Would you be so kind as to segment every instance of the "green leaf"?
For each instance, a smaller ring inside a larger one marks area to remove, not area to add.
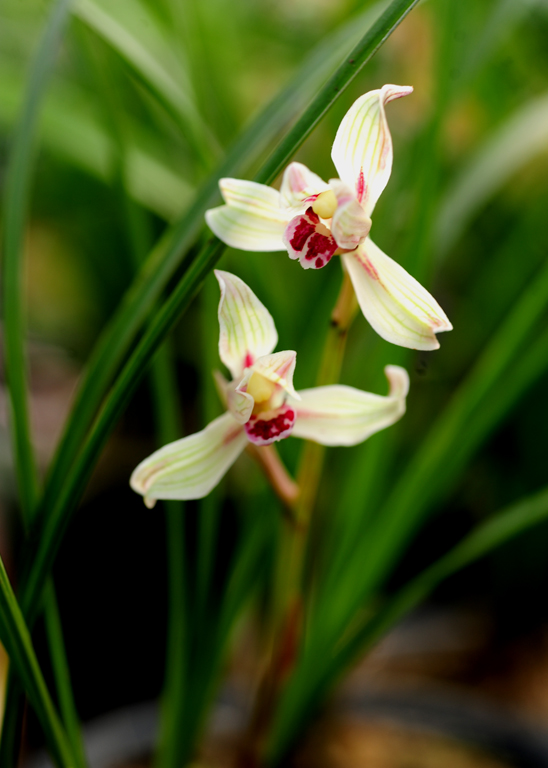
[[[16,128],[8,164],[4,204],[4,248],[2,271],[5,364],[11,415],[11,425],[22,518],[25,529],[29,526],[35,513],[38,490],[38,475],[33,454],[28,411],[25,348],[25,324],[23,302],[23,240],[29,202],[37,132],[42,104],[70,9],[70,0],[60,0],[54,5],[34,59],[21,115]],[[69,748],[44,684],[17,605],[7,578],[3,572],[6,647],[37,711],[58,762],[84,765],[78,722],[62,644],[50,648],[54,656],[54,672],[57,686],[71,735],[74,739],[76,760],[69,759]],[[5,720],[1,756],[3,761],[10,760],[10,748],[16,744],[10,729],[19,721],[13,712],[8,712]],[[47,579],[48,591],[46,609],[50,622],[55,622],[57,614],[53,584]],[[54,643],[62,640],[59,622],[49,625]]]
[[[461,235],[473,217],[485,204],[496,193],[522,168],[548,148],[548,93],[528,102],[501,125],[472,155],[446,193],[440,206],[435,229],[435,244],[440,258],[446,255]]]
[[[59,768],[73,768],[77,763],[50,696],[34,652],[30,636],[1,559],[0,560],[0,636],[12,664],[21,681],[44,730],[53,757]]]
[[[530,528],[548,519],[548,487],[535,494],[521,500],[495,515],[475,529],[450,551],[418,575],[391,597],[373,619],[364,625],[337,655],[328,674],[331,680],[323,683],[329,685],[359,657],[363,652],[369,648],[397,621],[429,595],[438,584],[449,576],[476,561]]]
[[[196,106],[190,83],[179,56],[175,54],[175,43],[157,17],[150,12],[146,5],[138,0],[119,0],[115,3],[108,3],[101,0],[78,0],[74,7],[74,13],[115,49],[154,92],[180,123],[186,139],[207,167],[211,164],[211,158],[219,155],[220,149],[208,126],[204,122]]]
[[[89,96],[74,86],[54,84],[45,102],[41,124],[41,140],[43,149],[100,180],[109,183],[113,182],[117,164],[115,143],[103,124],[98,107]],[[130,197],[170,222],[186,211],[194,192],[193,188],[181,175],[181,170],[169,165],[165,159],[162,146],[156,137],[141,127],[130,124],[128,144],[124,160],[124,185]],[[20,89],[19,78],[3,65],[0,72],[0,89],[2,93],[3,109],[0,113],[0,123],[8,127],[13,127]]]

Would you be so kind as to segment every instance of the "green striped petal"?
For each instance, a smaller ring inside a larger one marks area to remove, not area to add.
[[[452,325],[435,299],[410,275],[399,265],[380,250],[368,237],[365,242],[355,251],[342,255],[343,262],[351,279],[359,305],[365,317],[380,336],[393,344],[414,349],[431,350],[440,348],[435,333],[452,330]]]
[[[209,424],[204,430],[164,446],[139,464],[131,476],[130,483],[133,490],[142,495],[147,506],[153,507],[157,499],[171,499],[186,500],[203,498],[216,486],[243,450],[248,442],[244,429],[234,419],[230,413],[225,413]]]
[[[362,442],[375,433],[395,423],[405,412],[409,381],[408,374],[403,368],[396,366],[386,366],[385,371],[390,387],[388,396],[382,396],[366,392],[344,385],[335,385],[320,387],[299,391],[301,401],[293,404],[297,413],[297,417],[292,435],[330,446],[350,446]]]
[[[205,215],[207,223],[216,236],[231,247],[244,250],[265,252],[284,250],[282,235],[290,218],[280,210],[280,193],[268,186],[245,180],[226,178],[220,180],[219,185],[226,205],[208,210]]]
[[[370,91],[356,100],[341,122],[332,149],[332,159],[342,181],[353,189],[366,214],[370,216],[380,195],[388,182],[391,172],[393,155],[391,138],[385,114],[385,105],[393,100],[410,94],[414,88],[407,86],[386,85],[381,89]]]
[[[251,290],[241,279],[230,273],[215,269],[221,292],[218,314],[220,326],[219,351],[220,358],[230,371],[234,380],[239,380],[245,368],[253,365],[257,359],[272,352],[277,343],[278,337],[272,316]]]

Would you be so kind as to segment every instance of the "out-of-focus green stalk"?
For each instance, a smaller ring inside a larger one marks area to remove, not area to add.
[[[69,14],[71,0],[59,0],[54,5],[32,65],[27,91],[20,119],[15,130],[8,166],[4,197],[2,283],[5,364],[11,429],[23,525],[28,528],[35,512],[39,486],[38,472],[33,452],[28,409],[27,363],[25,354],[24,267],[23,255],[25,230],[29,203],[37,133],[42,103]],[[46,616],[46,630],[56,686],[67,731],[77,763],[81,767],[86,765],[78,718],[74,702],[64,647],[61,625],[52,581],[48,579],[44,605]],[[16,705],[5,710],[0,749],[0,766],[13,762],[17,746],[17,731],[20,720],[20,707]],[[11,670],[8,679],[13,678]]]
[[[2,561],[0,557],[0,637],[12,664],[17,673],[43,728],[53,759],[60,768],[74,768],[78,761],[52,701],[35,654],[28,629],[14,594]],[[10,733],[10,740],[15,743],[15,737]]]
[[[24,285],[24,265],[23,254],[25,231],[34,162],[36,138],[41,107],[58,48],[67,20],[71,0],[58,0],[54,6],[34,60],[21,116],[15,131],[7,170],[4,199],[2,281],[4,332],[4,352],[12,437],[21,508],[24,519],[31,520],[38,493],[38,476],[32,449],[27,398],[27,364],[25,352]]]
[[[303,639],[303,616],[305,600],[303,593],[303,571],[312,515],[319,487],[325,455],[325,446],[307,440],[303,449],[297,484],[299,489],[290,519],[284,517],[276,579],[276,592],[273,602],[275,614],[272,629],[273,634],[268,665],[258,692],[247,738],[240,760],[242,766],[259,764],[267,733],[284,683],[290,675]],[[342,284],[336,304],[331,315],[317,378],[317,387],[336,383],[340,375],[348,331],[358,309],[357,299],[348,274],[344,271]]]
[[[545,488],[533,496],[521,500],[495,515],[477,527],[446,554],[405,585],[381,607],[374,617],[355,633],[338,654],[321,686],[328,690],[342,673],[366,650],[382,637],[385,632],[407,613],[427,597],[437,585],[449,576],[488,554],[492,551],[528,529],[546,520],[548,516],[548,489]]]
[[[44,617],[51,661],[59,703],[60,712],[76,761],[77,766],[85,767],[87,763],[80,722],[76,709],[73,693],[63,634],[62,625],[52,576],[50,577],[44,596]]]
[[[29,553],[29,569],[23,590],[22,601],[30,622],[34,618],[39,602],[44,574],[49,572],[71,513],[86,484],[87,480],[108,435],[143,374],[150,356],[165,335],[186,309],[208,273],[217,261],[224,249],[222,244],[213,239],[202,250],[189,267],[171,295],[151,320],[146,332],[122,371],[98,416],[82,449],[77,456],[69,478],[60,488],[47,513],[43,512],[33,539],[34,544]],[[313,101],[295,127],[280,144],[257,178],[264,182],[271,181],[282,169],[290,157],[364,65],[411,10],[418,0],[394,0]],[[124,332],[132,332],[136,316],[133,311],[124,326]],[[154,283],[155,275],[149,271],[154,261],[149,263],[142,278]],[[138,313],[143,311],[143,304],[139,301]]]

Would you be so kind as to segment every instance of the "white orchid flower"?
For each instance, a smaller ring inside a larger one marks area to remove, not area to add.
[[[218,316],[220,324],[219,355],[233,377],[231,383],[221,379],[228,411],[209,424],[204,430],[164,446],[143,461],[133,472],[130,481],[132,489],[143,495],[148,506],[153,506],[156,499],[196,499],[204,497],[214,488],[249,442],[261,447],[283,439],[291,434],[327,445],[354,445],[396,422],[404,413],[409,381],[406,371],[398,366],[387,366],[385,370],[389,383],[389,396],[380,396],[342,385],[325,386],[296,392],[292,384],[296,355],[294,351],[273,352],[279,338],[270,313],[241,279],[229,273],[215,270],[221,291]]]
[[[226,178],[220,180],[220,189],[226,204],[206,212],[206,220],[213,232],[230,247],[253,251],[274,251],[287,249],[290,258],[299,260],[302,267],[317,269],[325,266],[335,254],[339,254],[352,282],[362,312],[378,334],[389,342],[409,348],[431,350],[440,347],[435,334],[453,329],[450,322],[434,298],[399,265],[381,251],[368,236],[371,226],[371,214],[390,177],[393,156],[391,139],[384,108],[389,101],[411,94],[411,86],[386,85],[381,89],[371,91],[363,95],[354,103],[341,122],[332,149],[332,159],[340,178],[330,180],[328,184],[302,164],[293,162],[285,170],[280,191],[249,181]]]

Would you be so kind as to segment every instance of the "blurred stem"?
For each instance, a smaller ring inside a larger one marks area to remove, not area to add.
[[[285,466],[281,460],[275,446],[273,445],[259,447],[250,443],[246,450],[253,459],[258,462],[273,489],[280,500],[283,504],[285,510],[291,521],[295,520],[293,510],[299,496],[300,490],[298,485],[289,474]]]
[[[36,137],[43,100],[69,14],[70,0],[59,0],[54,5],[34,58],[19,122],[15,132],[7,170],[4,203],[4,243],[2,269],[5,365],[10,411],[10,420],[23,526],[27,530],[32,520],[39,494],[39,478],[32,445],[28,403],[27,365],[25,353],[26,328],[24,302],[24,241],[34,164]],[[73,698],[56,598],[52,581],[48,579],[44,604],[48,644],[56,686],[66,730],[79,767],[86,765],[78,718]],[[0,750],[0,765],[15,764],[19,740],[16,735],[20,725],[23,700],[18,692],[8,698],[8,689],[14,685],[10,671],[6,688],[6,701]]]
[[[164,683],[161,699],[158,743],[154,761],[156,768],[180,768],[186,756],[185,745],[181,739],[181,723],[185,717],[188,656],[188,617],[186,588],[184,504],[180,501],[166,499],[163,503],[166,516],[166,545],[168,588],[168,618]],[[172,342],[168,338],[153,356],[150,372],[150,381],[157,441],[160,447],[181,437],[182,431]],[[149,220],[144,211],[127,196],[120,185],[124,207],[125,221],[134,265],[137,269],[148,251],[151,239]]]
[[[436,48],[436,77],[432,114],[416,149],[416,164],[418,168],[417,192],[416,197],[417,203],[413,215],[413,225],[408,243],[401,261],[420,282],[430,281],[432,266],[433,226],[440,199],[440,189],[443,129],[449,106],[455,90],[456,43],[458,38],[456,31],[463,5],[452,0],[439,0],[431,8],[434,18],[435,29],[440,30]]]
[[[77,761],[77,766],[86,766],[86,757],[81,728],[74,701],[60,615],[53,581],[50,577],[44,596],[44,617],[49,650],[59,703],[60,712],[66,732]]]
[[[325,341],[316,385],[321,386],[336,383],[340,376],[348,332],[358,310],[357,300],[348,273],[344,270],[342,286],[337,301],[331,314],[330,324]],[[295,511],[298,527],[306,530],[309,525],[317,494],[321,477],[325,455],[325,446],[313,442],[307,441],[304,447],[298,473],[298,482],[301,492]]]
[[[304,598],[302,591],[303,569],[311,520],[322,472],[325,455],[325,446],[307,441],[304,447],[296,487],[293,481],[288,491],[292,499],[291,508],[292,516],[284,519],[280,549],[274,609],[273,638],[266,670],[258,690],[247,738],[240,756],[240,768],[252,768],[260,765],[265,738],[282,688],[293,668],[301,642],[302,633]],[[318,387],[337,382],[341,370],[348,331],[358,309],[355,293],[348,274],[344,270],[342,286],[332,313],[324,345],[317,381]],[[288,478],[276,475],[274,487],[279,496]],[[281,467],[276,464],[275,473],[282,473]]]

